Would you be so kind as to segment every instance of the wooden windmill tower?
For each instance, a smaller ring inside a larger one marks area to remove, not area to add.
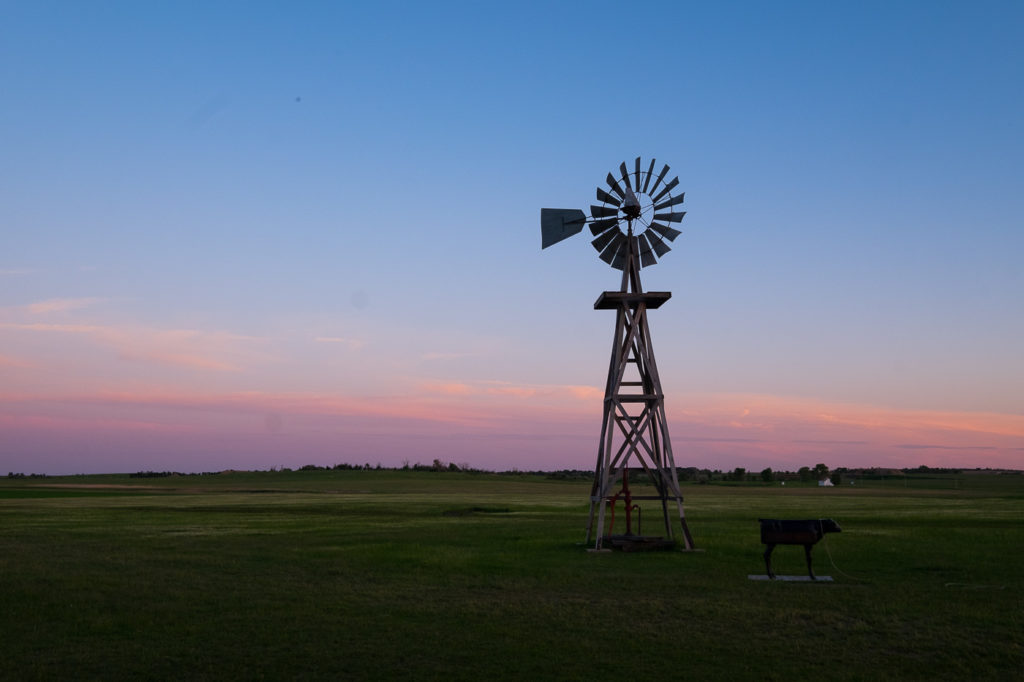
[[[620,290],[603,292],[594,304],[595,309],[616,311],[616,321],[604,399],[603,417],[585,542],[600,550],[607,544],[625,549],[636,549],[674,546],[673,519],[677,512],[685,550],[695,547],[686,522],[665,412],[664,399],[647,320],[647,311],[658,308],[671,297],[671,292],[644,292],[640,278],[641,267],[653,265],[671,248],[667,245],[681,233],[668,224],[681,222],[685,212],[674,212],[673,207],[683,203],[684,194],[673,195],[679,177],[662,184],[670,166],[665,165],[656,177],[653,158],[645,171],[638,156],[632,170],[622,162],[618,178],[609,172],[606,179],[608,190],[597,188],[596,195],[602,205],[592,205],[590,218],[577,209],[541,209],[542,249],[577,233],[587,224],[595,238],[592,242],[601,259],[622,272]],[[639,500],[658,500],[664,536],[642,535]],[[645,476],[656,494],[633,495],[629,485],[629,474]],[[614,533],[616,505],[623,502],[624,532]]]

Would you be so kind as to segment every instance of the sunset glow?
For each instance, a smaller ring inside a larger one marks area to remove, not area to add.
[[[607,30],[607,16],[566,6],[517,9],[409,6],[399,19],[385,7],[247,7],[244,27],[231,9],[123,5],[98,14],[88,6],[25,3],[1,13],[0,38],[8,67],[0,76],[0,389],[0,472],[66,473],[154,470],[203,471],[342,463],[457,462],[488,470],[594,467],[614,317],[592,303],[620,277],[596,257],[585,233],[541,252],[538,216],[542,207],[587,208],[607,171],[638,155],[671,164],[686,192],[687,216],[671,253],[642,273],[647,291],[672,291],[672,299],[649,316],[678,466],[793,469],[823,461],[831,466],[1024,468],[1024,229],[1022,95],[1010,85],[1024,77],[1019,7],[1004,8],[1006,21],[966,5],[922,9],[849,7],[660,7],[655,24],[624,18],[623,29],[645,36],[636,64],[609,58],[608,45],[588,38]],[[628,98],[611,106],[594,100],[601,93]]]

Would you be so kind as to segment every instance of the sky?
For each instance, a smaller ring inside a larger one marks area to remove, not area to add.
[[[1017,2],[482,3],[0,2],[0,471],[64,474],[155,470],[208,471],[348,463],[452,462],[490,470],[591,469],[595,463],[614,314],[592,309],[596,297],[620,281],[581,235],[541,251],[539,208],[588,208],[608,172],[638,156],[669,164],[686,194],[686,217],[670,254],[641,274],[647,290],[672,291],[671,301],[649,315],[677,466],[790,470],[820,462],[831,466],[1024,468],[1024,190],[1024,4]]]

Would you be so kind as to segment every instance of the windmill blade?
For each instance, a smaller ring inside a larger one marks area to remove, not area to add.
[[[655,214],[653,217],[654,220],[664,220],[670,222],[681,222],[683,218],[686,214],[686,212],[674,212],[670,213]]]
[[[616,217],[618,214],[618,209],[614,207],[590,205],[592,218],[611,217]]]
[[[619,168],[622,178],[626,187],[632,190],[632,186],[630,181],[629,172],[626,166],[625,162],[622,162]]]
[[[625,246],[626,238],[621,232],[616,232],[612,240],[601,252],[599,257],[608,264],[612,264],[613,260],[616,256],[621,247]]]
[[[608,173],[606,180],[606,182],[609,186],[620,198],[624,198],[625,194],[612,174]]]
[[[599,236],[591,242],[592,244],[599,253],[603,251],[614,238],[617,234],[621,235],[622,233],[617,230],[609,230]]]
[[[614,268],[622,271],[625,267],[627,259],[631,257],[631,253],[635,253],[636,236],[631,240],[627,240],[625,245],[622,246],[615,254],[610,264]],[[629,245],[632,240],[632,249],[631,249]]]
[[[651,200],[655,203],[659,202],[662,198],[666,194],[672,189],[679,184],[679,179],[677,175],[675,178],[666,184],[658,195],[654,196]]]
[[[546,248],[580,232],[586,223],[586,214],[580,209],[561,209],[541,208],[542,249]]]
[[[652,234],[650,230],[643,232],[643,234],[647,236],[655,253],[660,258],[662,257],[672,249],[665,243],[660,235]]]
[[[674,241],[681,233],[680,231],[665,225],[658,223],[652,222],[649,227],[669,241]]]
[[[652,193],[656,191],[662,180],[669,170],[671,168],[666,164],[661,171],[650,190],[651,191],[647,193]]]
[[[641,267],[648,267],[657,264],[657,261],[654,255],[650,250],[645,252],[641,252],[640,256],[641,262]]]
[[[642,191],[640,190],[641,184],[641,173],[640,169],[641,163],[641,157],[638,156],[635,160],[635,178],[634,182],[636,192]]]
[[[658,211],[684,202],[685,192],[677,196],[669,199],[661,203],[654,206],[654,210]]]
[[[649,184],[650,184],[653,174],[653,170],[656,160],[652,158],[645,179],[644,185],[642,191],[643,193],[647,193]]]
[[[618,219],[612,218],[604,219],[593,221],[590,226],[592,234],[597,235],[602,233],[612,227],[618,224]]]
[[[656,264],[657,261],[652,251],[651,245],[645,232],[639,235],[638,240],[641,263],[641,267],[647,267]]]
[[[597,200],[613,205],[617,207],[621,205],[621,200],[598,187],[596,190],[596,194]]]

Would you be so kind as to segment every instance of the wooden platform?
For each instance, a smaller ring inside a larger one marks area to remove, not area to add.
[[[594,309],[617,309],[623,304],[633,309],[641,303],[645,304],[648,309],[655,309],[659,307],[671,297],[671,292],[648,292],[638,293],[619,291],[604,291],[594,304]]]
[[[748,579],[756,581],[785,582],[833,582],[832,576],[817,576],[815,580],[806,575],[777,575],[773,580],[765,574],[749,574]]]

